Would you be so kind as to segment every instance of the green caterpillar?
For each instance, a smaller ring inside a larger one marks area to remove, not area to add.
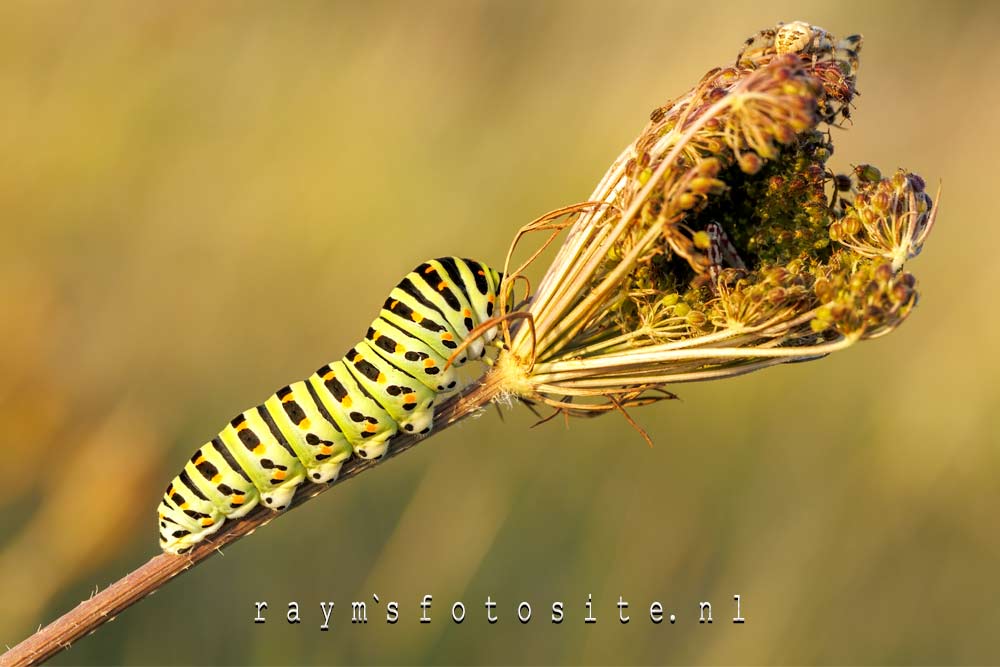
[[[239,414],[213,439],[201,447],[168,486],[158,509],[160,547],[168,553],[183,554],[222,526],[226,519],[239,519],[261,502],[274,511],[284,510],[305,479],[321,485],[336,479],[342,465],[354,453],[368,460],[384,455],[391,438],[398,433],[428,434],[432,428],[434,405],[439,394],[456,389],[459,380],[446,361],[475,328],[493,317],[503,274],[470,259],[447,257],[424,262],[404,277],[391,293],[362,341],[353,347],[342,360],[325,365],[305,380],[283,387],[261,404]],[[496,337],[496,326],[469,343],[453,363],[453,367],[483,356],[486,344]]]

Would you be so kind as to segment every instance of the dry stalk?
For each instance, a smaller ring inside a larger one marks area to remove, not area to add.
[[[10,667],[39,664],[68,647],[76,640],[94,631],[129,607],[157,590],[172,579],[279,516],[276,512],[260,507],[238,521],[229,521],[211,538],[199,544],[190,552],[182,556],[160,554],[41,629],[0,656],[0,667]],[[464,392],[446,401],[435,413],[435,434],[483,408],[501,391],[500,385],[488,375]],[[340,484],[374,467],[378,462],[355,457],[345,463],[337,480],[327,485],[308,487],[312,494],[300,493],[295,497],[288,511]],[[413,436],[400,436],[382,460],[399,455],[426,440]]]

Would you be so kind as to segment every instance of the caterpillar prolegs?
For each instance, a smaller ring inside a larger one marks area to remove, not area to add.
[[[322,484],[335,480],[343,463],[353,454],[369,460],[384,455],[392,437],[398,433],[427,434],[432,428],[435,399],[441,394],[458,388],[454,367],[446,367],[446,361],[477,326],[493,317],[502,276],[497,271],[472,260],[447,257],[424,262],[404,277],[392,291],[362,340],[338,361],[323,366],[305,380],[285,386],[259,405],[240,413],[214,438],[200,448],[168,486],[158,509],[161,549],[180,555],[219,529],[226,519],[239,519],[260,503],[276,511],[285,509],[304,480]],[[496,326],[466,346],[451,366],[484,356],[486,343],[496,338]]]

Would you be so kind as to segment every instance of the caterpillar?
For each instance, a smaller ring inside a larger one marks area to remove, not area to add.
[[[455,257],[445,257],[423,262],[401,280],[391,292],[363,339],[340,360],[324,365],[307,379],[282,387],[261,404],[237,415],[221,432],[200,448],[168,485],[158,509],[160,545],[165,552],[181,555],[221,528],[225,521],[241,518],[260,503],[276,512],[287,508],[296,491],[305,480],[321,485],[335,480],[344,462],[354,454],[365,459],[377,459],[386,452],[392,437],[398,433],[427,434],[432,430],[434,404],[439,395],[457,389],[458,380],[453,368],[484,355],[486,345],[496,337],[497,326],[471,341],[449,367],[447,361],[476,327],[492,318],[499,294],[502,274],[480,263]]]

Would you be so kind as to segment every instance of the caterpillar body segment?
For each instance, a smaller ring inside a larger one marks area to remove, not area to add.
[[[353,452],[362,458],[377,458],[383,455],[386,449],[386,442],[398,429],[397,425],[379,402],[360,386],[345,361],[341,360],[322,367],[306,380],[306,385],[329,420],[339,425],[343,433],[352,446]]]
[[[307,379],[286,385],[257,406],[240,413],[218,434],[196,452],[167,487],[158,509],[160,548],[169,553],[182,554],[218,530],[226,520],[239,519],[259,504],[276,511],[286,509],[305,479],[320,485],[335,480],[344,462],[353,455],[376,460],[386,452],[393,436],[400,433],[424,435],[432,430],[434,408],[440,394],[458,389],[458,380],[454,367],[485,355],[485,346],[497,336],[496,326],[474,341],[448,367],[447,360],[476,327],[493,317],[502,277],[498,272],[473,260],[445,257],[422,263],[399,281],[361,341],[341,359],[321,367]]]
[[[305,468],[310,481],[325,483],[336,477],[343,462],[349,458],[353,451],[351,444],[334,422],[326,420],[306,386],[303,380],[281,389],[257,409],[263,419],[268,423],[269,429],[276,440],[288,442],[298,459]]]
[[[419,349],[420,346],[407,345],[409,338],[414,335],[406,329],[402,330],[381,316],[371,324],[366,336],[366,341],[372,351],[415,378],[425,386],[433,391],[444,392],[454,389],[458,384],[457,376],[451,367],[444,371],[447,357],[443,355],[444,351],[426,345]]]
[[[347,359],[358,383],[370,395],[374,396],[376,401],[385,406],[386,411],[400,430],[409,433],[425,434],[431,431],[434,401],[437,393],[412,376],[377,353],[366,341],[361,341],[348,355]]]

